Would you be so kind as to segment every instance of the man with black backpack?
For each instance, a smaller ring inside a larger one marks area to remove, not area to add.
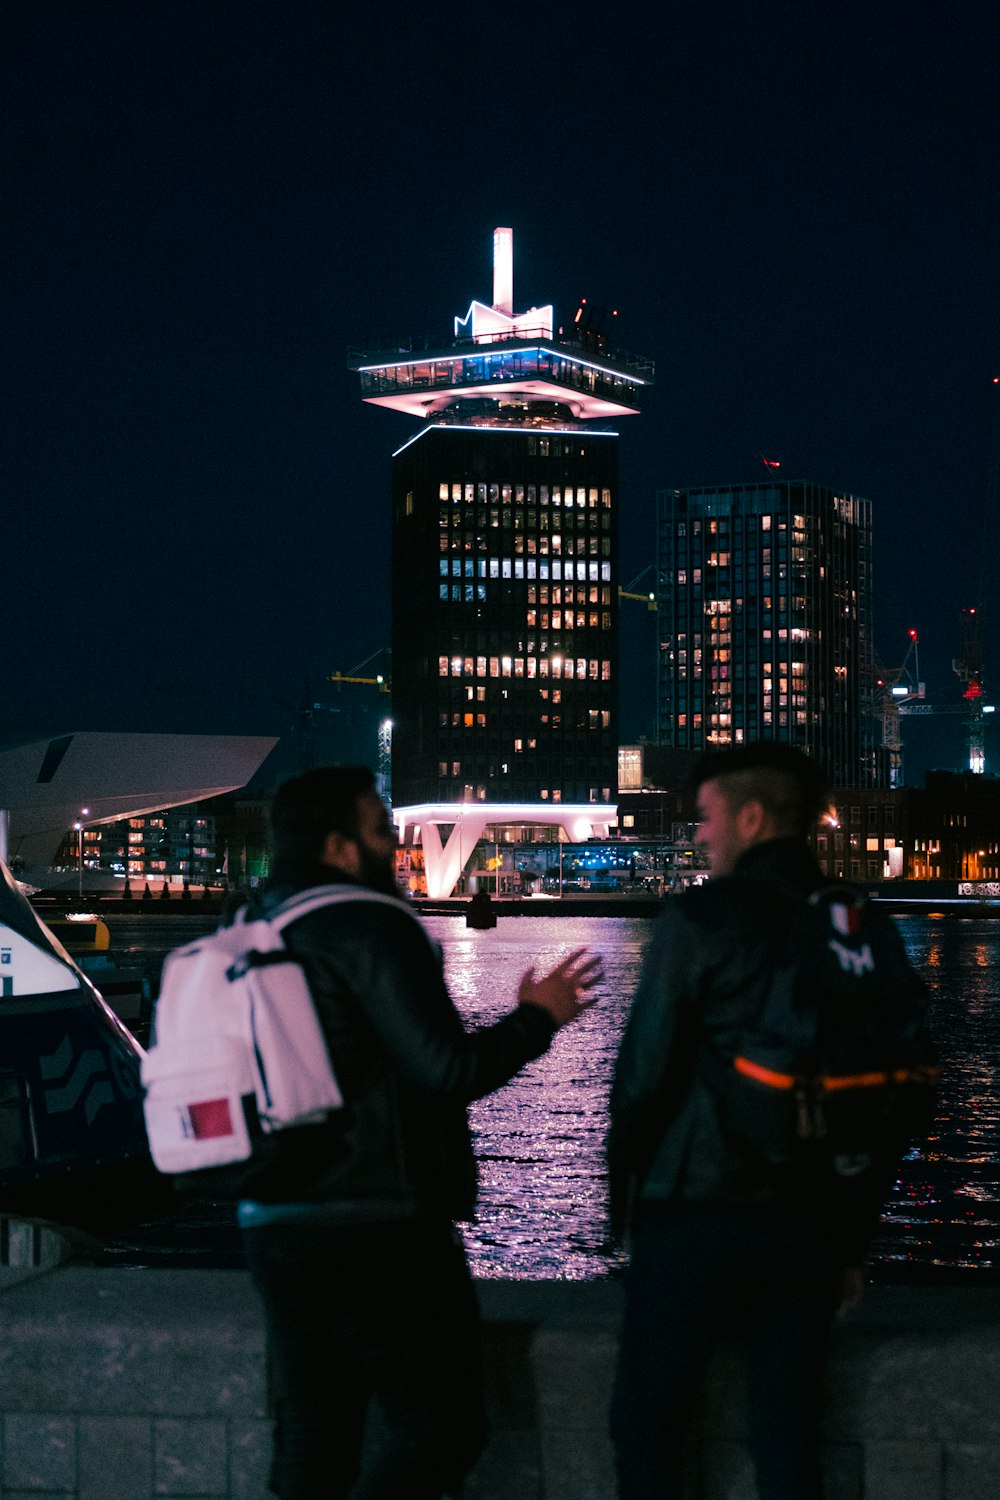
[[[466,1115],[468,1102],[494,1091],[547,1049],[557,1029],[578,1017],[600,975],[600,961],[576,949],[545,976],[523,975],[514,1009],[493,1025],[467,1032],[445,988],[440,953],[394,884],[395,834],[368,768],[341,767],[313,770],[281,786],[272,805],[274,855],[267,892],[250,916],[264,920],[300,899],[314,909],[282,927],[283,949],[304,968],[343,1103],[322,1123],[277,1132],[282,1152],[253,1182],[238,1210],[246,1256],[265,1309],[278,1422],[272,1487],[285,1500],[434,1500],[457,1493],[482,1444],[485,1431],[475,1295],[455,1222],[473,1216],[477,1176]],[[379,1423],[365,1431],[371,1407],[378,1407]]]
[[[924,1020],[924,987],[910,966],[893,924],[850,887],[827,885],[806,841],[827,800],[824,779],[814,762],[792,748],[762,742],[706,754],[694,773],[701,840],[711,869],[711,880],[668,902],[646,958],[615,1068],[608,1149],[614,1231],[631,1239],[627,1300],[611,1414],[621,1500],[681,1500],[694,1391],[717,1335],[738,1327],[748,1342],[750,1444],[761,1500],[819,1500],[822,1387],[831,1327],[837,1309],[860,1299],[863,1259],[907,1141],[929,1124],[937,1062]]]

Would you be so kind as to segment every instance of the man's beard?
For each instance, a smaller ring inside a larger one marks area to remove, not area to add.
[[[374,855],[363,845],[359,844],[361,859],[357,877],[360,883],[379,893],[398,897],[402,894],[395,877],[395,863],[393,859],[386,860]]]

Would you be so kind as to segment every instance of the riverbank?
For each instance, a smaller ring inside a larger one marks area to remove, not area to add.
[[[671,896],[642,892],[572,892],[557,896],[490,896],[490,909],[498,917],[604,917],[656,919]],[[234,894],[211,889],[206,895],[199,891],[183,895],[123,898],[117,895],[49,896],[42,894],[31,898],[32,906],[42,920],[65,915],[67,911],[84,910],[105,916],[154,917],[184,915],[218,919],[234,900]],[[920,894],[921,882],[889,883],[862,886],[870,898],[892,914],[972,918],[1000,918],[1000,900],[982,900],[972,896]],[[466,918],[472,899],[466,895],[435,899],[415,897],[412,904],[422,915]]]
[[[490,907],[498,917],[582,917],[656,918],[672,896],[637,895],[609,893],[575,893],[559,897],[491,897]],[[983,902],[969,897],[937,898],[901,895],[885,888],[862,887],[872,901],[891,914],[972,918],[1000,918],[1000,901]],[[416,898],[413,904],[424,915],[465,917],[471,901],[465,896],[434,900]]]
[[[194,1496],[225,1500],[265,1500],[270,1438],[263,1335],[258,1307],[246,1272],[95,1270],[63,1266],[0,1292],[4,1337],[0,1344],[0,1497],[47,1493],[65,1500],[171,1500]],[[994,1496],[1000,1447],[1000,1416],[994,1396],[1000,1371],[1000,1290],[878,1287],[835,1333],[824,1456],[831,1492],[842,1500],[974,1500]],[[619,1282],[489,1282],[479,1283],[492,1437],[468,1484],[468,1500],[612,1500],[614,1486],[606,1417],[623,1295]],[[711,1366],[696,1428],[695,1469],[701,1500],[749,1500],[754,1493],[745,1445],[745,1404],[738,1352],[727,1348]]]

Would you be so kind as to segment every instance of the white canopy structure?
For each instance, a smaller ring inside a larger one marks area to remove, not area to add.
[[[487,826],[535,825],[562,828],[570,842],[583,842],[590,838],[606,838],[617,821],[617,805],[553,803],[504,803],[471,802],[426,804],[394,809],[393,814],[401,843],[419,843],[423,850],[428,896],[437,900],[451,895]],[[451,828],[443,844],[441,827]]]
[[[244,787],[278,741],[270,736],[117,733],[94,731],[32,737],[0,744],[0,809],[8,813],[7,850],[2,847],[4,815],[0,811],[0,858],[17,858],[26,880],[47,871],[62,840],[86,807],[88,826],[180,806]]]

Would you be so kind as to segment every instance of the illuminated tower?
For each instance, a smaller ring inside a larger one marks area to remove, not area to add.
[[[513,313],[511,230],[494,233],[494,305],[473,301],[448,346],[356,359],[364,400],[422,418],[422,428],[393,455],[393,800],[396,805],[436,802],[606,802],[616,796],[617,560],[617,436],[608,422],[637,412],[653,367],[610,349],[603,326],[614,314],[596,314],[582,304],[569,333],[554,329],[552,306]]]

